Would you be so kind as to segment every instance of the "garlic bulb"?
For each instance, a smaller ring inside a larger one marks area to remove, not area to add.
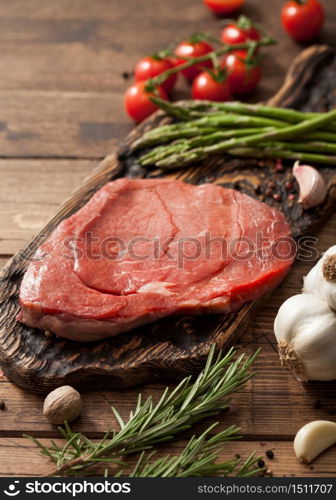
[[[299,162],[295,162],[293,169],[293,174],[297,181],[300,188],[299,201],[304,209],[306,209],[320,205],[325,199],[327,195],[327,186],[321,174],[314,167],[306,165],[300,165]]]
[[[310,463],[321,453],[328,448],[336,443],[336,423],[330,421],[318,420],[307,423],[296,434],[293,445],[296,456],[302,463]]]
[[[290,298],[281,306],[275,319],[274,330],[278,343],[279,355],[282,362],[286,362],[293,371],[299,380],[315,380],[326,381],[336,379],[336,314],[331,310],[326,302],[314,294],[303,293]]]
[[[309,293],[316,294],[326,301],[330,308],[336,311],[336,246],[333,246],[326,251],[324,255],[316,265],[315,265],[304,279],[304,292]]]

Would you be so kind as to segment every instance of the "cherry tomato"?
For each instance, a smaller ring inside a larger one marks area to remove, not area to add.
[[[247,51],[235,51],[224,57],[222,67],[227,69],[228,75],[228,81],[230,85],[232,94],[237,95],[242,95],[247,94],[253,91],[259,83],[261,76],[261,69],[256,61],[247,61]]]
[[[231,99],[231,95],[230,86],[226,77],[222,75],[217,75],[213,72],[204,71],[197,76],[192,85],[192,98],[197,99],[215,101],[227,101]]]
[[[175,49],[175,55],[182,59],[175,58],[174,63],[176,66],[180,65],[184,63],[190,58],[199,57],[204,55],[214,50],[210,44],[203,40],[198,40],[196,37],[195,40],[185,41],[181,42]],[[212,68],[212,60],[207,60],[200,64],[192,66],[183,70],[182,69],[182,73],[187,79],[187,80],[191,81],[201,72],[203,68]]]
[[[283,26],[288,33],[295,39],[299,41],[308,41],[316,37],[321,30],[324,20],[324,7],[316,0],[303,0],[299,2],[298,0],[290,0],[283,6],[281,18]]]
[[[223,43],[235,45],[236,44],[246,43],[248,41],[258,41],[262,38],[258,30],[248,18],[244,16],[240,16],[236,23],[231,23],[225,26],[221,34],[221,40]]]
[[[135,81],[144,81],[153,78],[170,69],[174,67],[173,62],[169,58],[165,57],[161,57],[158,55],[154,55],[152,56],[148,56],[143,58],[138,61],[135,67]],[[175,84],[177,76],[176,74],[172,74],[162,85],[162,87],[167,94],[171,92]]]
[[[241,7],[244,3],[244,0],[204,0],[204,2],[206,6],[217,14],[228,14],[232,13],[241,8]]]
[[[149,98],[155,94],[152,92],[147,92],[145,88],[147,82],[141,81],[142,82],[137,82],[127,89],[124,98],[125,109],[131,118],[138,122],[142,121],[155,111],[157,107]],[[163,99],[167,100],[167,96],[163,89],[159,88],[157,90],[159,96]]]

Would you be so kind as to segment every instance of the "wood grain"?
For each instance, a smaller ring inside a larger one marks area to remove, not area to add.
[[[0,3],[0,41],[2,56],[0,63],[1,78],[0,90],[68,91],[109,93],[115,91],[112,104],[115,108],[129,82],[121,78],[122,71],[131,71],[138,58],[161,49],[197,31],[208,31],[217,36],[221,28],[220,21],[205,8],[201,1],[183,0],[183,17],[175,15],[181,7],[179,0],[170,0],[169,6],[155,0],[146,0],[138,10],[136,0],[97,0],[93,3],[88,0],[60,0],[56,3],[48,0],[25,0],[14,0]],[[244,13],[263,25],[278,40],[278,46],[265,50],[264,76],[259,94],[263,98],[270,97],[279,86],[288,67],[294,57],[303,47],[285,35],[278,19],[283,0],[273,0],[271,9],[264,8],[262,0],[247,0]],[[323,37],[325,43],[334,44],[336,40],[334,27],[335,15],[331,1],[325,3],[327,14]]]
[[[162,1],[146,0],[138,10],[138,0],[59,0],[55,2],[51,0],[0,0],[0,39],[1,55],[0,102],[10,120],[9,131],[6,123],[0,124],[0,156],[22,157],[11,177],[12,160],[1,161],[3,166],[9,161],[5,174],[0,170],[1,185],[5,177],[6,190],[1,189],[2,210],[0,240],[6,255],[0,258],[0,267],[7,261],[10,253],[15,253],[33,232],[20,234],[20,229],[7,214],[5,201],[9,199],[15,215],[27,212],[27,205],[20,202],[27,187],[46,218],[51,216],[57,204],[69,196],[82,177],[75,160],[68,160],[69,170],[61,173],[65,176],[63,186],[57,170],[60,159],[53,163],[54,168],[48,168],[48,176],[43,176],[43,159],[37,168],[26,156],[48,157],[65,153],[71,157],[103,157],[131,126],[122,109],[122,95],[129,83],[121,78],[121,72],[130,70],[138,58],[196,30],[208,30],[217,35],[220,28],[219,20],[204,8],[201,1],[183,0],[183,15],[180,20],[174,13],[182,8],[180,0]],[[285,434],[289,424],[293,431],[294,421],[284,416],[286,408],[291,416],[295,405],[302,405],[303,411],[296,413],[297,429],[310,419],[326,418],[334,420],[331,403],[335,400],[335,384],[329,384],[326,391],[311,385],[303,388],[302,401],[297,400],[298,384],[270,351],[270,363],[265,367],[259,363],[255,368],[256,382],[263,392],[256,395],[257,405],[261,409],[263,397],[267,399],[264,414],[271,408],[275,408],[270,418],[264,418],[263,438],[264,448],[247,433],[243,442],[237,442],[229,456],[238,452],[244,457],[254,450],[273,448],[273,432]],[[33,445],[18,437],[23,432],[36,434],[39,430],[56,439],[58,431],[47,424],[41,413],[42,398],[21,389],[5,380],[0,374],[0,399],[5,397],[8,411],[0,415],[0,443],[0,475],[41,475],[51,469],[48,462]],[[268,99],[281,84],[292,58],[302,50],[302,46],[284,35],[278,16],[284,0],[273,0],[271,9],[268,0],[246,0],[244,12],[263,24],[278,39],[278,45],[264,52],[263,77],[259,91],[250,98],[254,101]],[[274,340],[272,325],[277,309],[284,299],[300,290],[302,277],[311,264],[297,262],[287,280],[275,292],[261,312],[255,315],[249,328],[241,340],[246,344],[251,342],[263,348]],[[287,475],[325,477],[336,475],[335,448],[326,452],[310,468],[300,465],[294,458],[291,441],[274,442],[276,457],[270,464],[275,476]],[[74,422],[74,427],[100,433],[104,424],[109,423],[110,407],[100,398],[99,411],[93,411],[98,401],[97,392],[85,394],[85,412],[90,415],[90,422]],[[327,11],[326,24],[321,37],[324,43],[336,44],[336,11],[334,2],[323,1]],[[104,391],[104,395],[121,410],[131,408],[138,389],[124,391]],[[319,249],[324,250],[335,243],[336,221],[335,215],[319,234]],[[252,435],[261,428],[253,410],[254,399],[250,396],[251,405],[244,410],[244,419]],[[95,113],[94,99],[99,92],[109,113]],[[88,121],[91,138],[80,137],[81,123]],[[161,390],[161,385],[153,384],[143,389],[157,397]],[[180,80],[177,96],[184,98],[186,88]],[[14,225],[15,238],[7,238],[10,225]],[[312,407],[314,398],[321,400],[322,409]],[[175,441],[168,450],[174,453],[180,448]],[[283,408],[281,422],[276,418],[280,404]],[[15,113],[8,110],[7,101],[9,95]],[[223,415],[218,418],[225,422],[231,414]],[[238,405],[231,405],[232,411],[239,413]],[[111,138],[111,123],[117,125]],[[42,177],[41,190],[34,188],[34,182],[38,186]],[[88,118],[86,108],[89,104],[92,110]],[[92,93],[88,98],[82,97],[84,93]]]
[[[242,342],[239,346],[239,352],[254,353],[260,345],[262,350],[254,366],[255,377],[244,389],[233,397],[230,403],[230,410],[221,414],[219,430],[231,425],[238,425],[242,430],[243,435],[249,439],[263,439],[267,437],[280,440],[292,440],[301,424],[317,418],[331,420],[336,409],[335,394],[336,384],[315,384],[305,385],[297,382],[293,383],[293,376],[289,371],[281,368],[275,348],[267,342],[261,343],[259,337],[257,343]],[[123,418],[127,419],[130,411],[134,409],[139,391],[146,397],[152,395],[156,401],[166,386],[151,384],[141,388],[119,391],[103,390],[83,394],[84,410],[80,417],[74,424],[74,428],[96,438],[101,437],[110,426],[117,429],[117,423],[110,409],[112,404],[118,409]],[[41,420],[43,402],[37,394],[28,393],[4,380],[0,385],[1,396],[7,403],[7,410],[1,414],[0,437],[20,437],[23,431],[29,430],[36,437],[52,437],[57,429],[45,419]],[[210,424],[210,420],[196,428],[200,431]],[[195,429],[183,435],[190,436]],[[319,408],[315,408],[317,399]]]
[[[43,332],[27,328],[16,321],[18,309],[18,288],[27,264],[27,257],[61,220],[73,213],[89,199],[96,190],[109,180],[119,176],[154,177],[163,174],[154,170],[149,172],[139,167],[130,147],[135,138],[139,137],[146,129],[154,127],[166,120],[165,115],[160,111],[129,135],[123,145],[119,156],[111,155],[102,162],[95,172],[59,211],[35,238],[6,266],[1,275],[1,296],[2,302],[0,315],[1,331],[0,337],[1,347],[0,358],[8,378],[30,390],[44,392],[65,383],[87,390],[94,387],[128,387],[159,379],[177,380],[186,375],[197,372],[203,364],[211,343],[215,342],[218,348],[226,348],[234,343],[247,326],[251,315],[259,305],[260,301],[245,305],[236,313],[199,317],[169,317],[108,340],[92,344],[76,343],[44,336]],[[221,156],[210,161],[200,169],[195,166],[177,174],[177,177],[191,183],[216,182],[228,187],[233,187],[252,196],[261,198],[271,205],[281,208],[292,227],[293,234],[297,238],[312,230],[326,218],[334,208],[336,200],[336,174],[332,168],[320,167],[329,187],[326,202],[315,210],[303,211],[298,203],[288,203],[285,183],[291,176],[291,164],[287,165],[282,173],[276,173],[275,162],[232,159]],[[287,104],[291,103],[287,95],[292,95],[292,107],[315,109],[321,104],[310,102],[325,75],[336,71],[335,51],[325,46],[317,46],[303,53],[293,64],[278,99],[278,105],[283,98]],[[320,92],[324,108],[334,104],[334,88],[322,86]],[[277,203],[272,196],[265,197],[270,177],[282,195],[282,203]],[[292,93],[287,89],[292,86]],[[302,101],[302,94],[306,96]]]
[[[267,467],[271,470],[274,477],[289,477],[293,476],[306,477],[329,477],[334,475],[334,462],[333,450],[328,450],[320,457],[316,461],[313,465],[309,466],[301,464],[297,461],[293,453],[291,442],[286,442],[270,440],[254,441],[229,443],[223,447],[223,451],[220,454],[219,459],[222,460],[230,459],[237,454],[243,459],[247,458],[251,452],[251,450],[255,450],[258,456],[263,457]],[[52,466],[46,457],[42,458],[35,446],[25,439],[15,438],[0,438],[0,462],[2,465],[0,472],[0,476],[10,476],[39,477],[51,471]],[[168,447],[163,448],[158,457],[168,452],[177,454],[187,442],[181,441],[175,444],[173,453]],[[275,454],[274,459],[271,460],[266,457],[266,450],[272,450]],[[43,438],[42,443],[46,445],[50,441]],[[103,473],[103,470],[98,468],[97,473]],[[133,458],[129,463],[135,462]]]
[[[42,228],[64,199],[68,198],[77,187],[79,182],[83,181],[92,171],[96,165],[96,161],[82,160],[35,160],[1,159],[0,164],[1,190],[0,203],[0,212],[2,216],[0,220],[0,254],[7,255],[15,253]]]
[[[136,61],[142,56],[156,51],[197,31],[208,31],[217,36],[221,28],[219,20],[204,7],[202,0],[183,0],[183,18],[176,15],[180,8],[180,0],[170,0],[169,6],[157,0],[146,0],[138,10],[136,0],[97,0],[93,3],[89,0],[61,0],[57,2],[50,0],[14,0],[7,2],[3,0],[0,4],[0,45],[1,49],[0,68],[0,100],[1,108],[0,131],[0,155],[8,157],[43,157],[58,156],[103,158],[132,127],[123,110],[122,95],[131,82],[121,77],[125,71],[130,73]],[[285,35],[278,19],[283,0],[272,0],[272,9],[268,9],[266,0],[247,0],[244,13],[263,25],[277,39],[278,45],[263,50],[263,79],[258,92],[250,97],[255,101],[271,97],[280,85],[292,60],[304,47]],[[327,13],[323,39],[325,43],[336,44],[335,12],[331,1],[324,3]],[[189,91],[181,78],[175,97],[186,98]]]

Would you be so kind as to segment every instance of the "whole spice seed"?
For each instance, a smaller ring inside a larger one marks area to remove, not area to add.
[[[273,199],[276,201],[280,202],[282,198],[281,194],[277,193],[273,195]]]
[[[82,400],[80,394],[75,389],[70,386],[61,386],[48,394],[44,402],[43,409],[43,413],[52,424],[63,424],[64,421],[70,422],[79,416],[82,409]]]
[[[123,76],[121,77],[125,80],[129,80],[132,77],[133,73],[134,72],[130,72],[124,71],[121,76]]]
[[[268,450],[266,451],[266,455],[269,459],[273,459],[274,457],[274,452],[272,450]]]
[[[279,172],[277,173],[282,172],[284,171],[284,168],[281,162],[282,161],[278,162],[277,163],[275,168],[276,172]]]
[[[6,409],[6,405],[4,400],[0,400],[0,411],[4,411]]]
[[[313,402],[313,408],[319,410],[317,409],[321,409],[322,405],[322,403],[320,399],[315,399]]]
[[[263,468],[265,467],[265,463],[264,460],[260,459],[261,460],[258,460],[257,464],[259,468]]]

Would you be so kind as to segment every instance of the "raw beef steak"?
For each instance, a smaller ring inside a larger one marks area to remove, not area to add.
[[[173,180],[133,180],[124,178],[111,182],[98,191],[85,206],[72,216],[62,222],[45,243],[41,245],[29,266],[21,284],[20,295],[21,310],[18,320],[29,326],[51,331],[60,336],[79,341],[92,341],[118,334],[140,325],[168,315],[181,313],[196,314],[230,311],[237,308],[245,302],[255,299],[276,286],[284,277],[293,261],[294,255],[289,226],[281,213],[262,203],[236,191],[211,184],[196,186]]]

